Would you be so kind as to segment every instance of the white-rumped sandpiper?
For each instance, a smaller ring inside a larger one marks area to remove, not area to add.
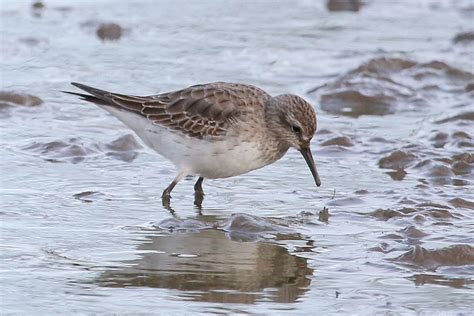
[[[181,90],[149,96],[135,96],[113,93],[77,83],[71,83],[90,94],[67,92],[81,97],[85,100],[96,104],[116,117],[135,132],[145,144],[175,164],[179,171],[176,177],[164,191],[162,195],[164,205],[169,205],[170,193],[178,182],[188,175],[195,175],[199,177],[194,187],[196,200],[200,204],[203,196],[202,183],[204,178],[214,179],[235,176],[266,166],[278,160],[292,147],[300,151],[309,167],[317,186],[321,183],[310,149],[310,142],[315,133],[317,126],[316,114],[312,106],[302,98],[291,94],[285,94],[273,97],[264,91],[252,85],[233,83],[217,82],[192,86]]]

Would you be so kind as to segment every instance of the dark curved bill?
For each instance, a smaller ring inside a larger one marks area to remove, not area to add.
[[[303,156],[312,174],[316,184],[319,187],[321,185],[321,181],[318,173],[316,167],[315,162],[314,162],[310,148],[311,147],[306,147],[308,148],[303,148],[299,150],[300,152]]]

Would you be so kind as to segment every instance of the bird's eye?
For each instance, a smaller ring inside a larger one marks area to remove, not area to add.
[[[298,126],[293,126],[291,127],[293,132],[297,135],[300,135],[301,133],[301,128]]]

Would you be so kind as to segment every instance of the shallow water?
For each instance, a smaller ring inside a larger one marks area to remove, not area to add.
[[[1,313],[41,314],[96,313],[106,312],[154,314],[194,313],[319,314],[430,313],[470,314],[474,305],[474,200],[473,195],[474,97],[473,40],[459,35],[471,31],[474,9],[470,1],[396,1],[369,1],[356,12],[328,12],[323,2],[230,2],[224,7],[212,2],[156,2],[139,0],[126,2],[105,1],[47,1],[44,8],[32,9],[30,1],[1,2],[1,91],[0,95],[1,161]],[[313,103],[318,111],[319,130],[312,144],[323,186],[316,188],[303,159],[294,150],[273,165],[240,177],[204,182],[206,195],[202,209],[193,208],[192,179],[183,180],[175,189],[172,201],[174,215],[162,208],[159,196],[176,172],[170,163],[142,146],[126,127],[103,111],[58,91],[72,89],[68,83],[76,81],[129,94],[149,94],[217,80],[253,83],[274,94],[289,92],[300,94]],[[106,32],[109,21],[120,25]]]

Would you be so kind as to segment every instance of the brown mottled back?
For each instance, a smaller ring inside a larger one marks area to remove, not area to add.
[[[270,97],[266,92],[254,86],[232,83],[217,82],[206,84],[196,85],[180,90],[162,94],[142,97],[117,94],[76,83],[74,85],[92,94],[93,98],[78,94],[89,101],[130,111],[145,117],[154,124],[169,128],[197,138],[224,136],[229,124],[240,115],[247,111],[255,110],[255,108],[263,108]]]

